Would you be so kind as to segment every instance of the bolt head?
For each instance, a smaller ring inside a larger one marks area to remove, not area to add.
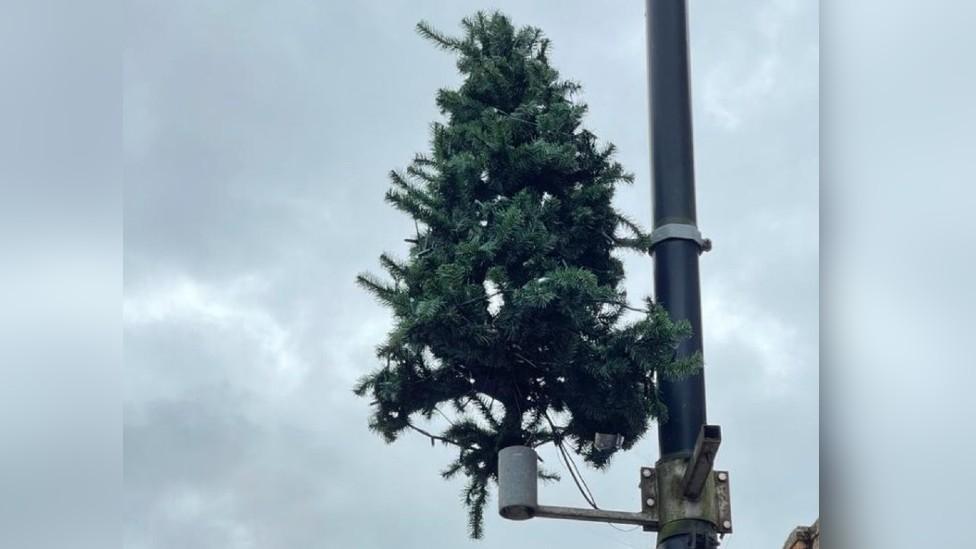
[[[646,468],[642,469],[642,476],[645,478],[650,478],[651,476],[651,470]]]
[[[654,498],[647,498],[645,501],[645,502],[648,507],[652,507],[654,506],[656,502],[655,502]]]
[[[723,482],[728,480],[728,474],[725,472],[719,472],[718,475],[718,480],[723,481]]]
[[[723,527],[727,529],[730,529],[732,525],[730,521],[729,520],[725,520],[724,522],[723,520]]]

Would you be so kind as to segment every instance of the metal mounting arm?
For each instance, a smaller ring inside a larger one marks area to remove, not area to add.
[[[682,481],[682,491],[685,498],[696,501],[700,498],[706,482],[713,468],[713,464],[721,441],[721,428],[716,425],[702,425],[690,460]]]
[[[562,519],[622,524],[636,525],[643,526],[649,530],[657,530],[659,523],[656,517],[645,513],[617,511],[597,509],[576,508],[555,506],[537,506],[534,517]]]
[[[659,461],[656,467],[641,467],[640,482],[641,507],[639,512],[538,505],[538,456],[533,448],[525,446],[513,446],[502,449],[498,455],[498,502],[500,516],[512,520],[527,520],[535,517],[636,525],[642,526],[645,531],[663,532],[690,519],[711,523],[718,533],[730,533],[732,528],[729,492],[729,476],[727,471],[713,471],[713,464],[721,436],[719,426],[704,425],[701,430],[691,458],[679,457]]]
[[[645,530],[657,531],[659,524],[653,496],[656,492],[651,475],[642,475],[642,487],[649,491],[644,500],[644,510],[640,512],[632,512],[539,505],[537,500],[538,456],[532,448],[524,446],[511,446],[500,451],[498,460],[499,512],[502,517],[514,520],[525,520],[536,517],[636,525],[643,526]]]

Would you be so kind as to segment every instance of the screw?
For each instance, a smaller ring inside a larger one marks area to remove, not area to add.
[[[645,478],[650,478],[651,476],[651,470],[646,468],[644,469],[642,469],[642,476]]]
[[[647,498],[645,501],[645,502],[648,507],[652,507],[655,505],[655,501],[654,498]]]
[[[728,480],[728,474],[725,472],[719,472],[718,475],[718,480],[722,481],[723,482]]]
[[[732,525],[730,521],[729,520],[725,520],[724,522],[723,520],[723,527],[727,529],[730,529]]]

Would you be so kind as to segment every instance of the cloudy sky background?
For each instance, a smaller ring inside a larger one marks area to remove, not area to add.
[[[583,83],[590,130],[619,147],[619,160],[638,176],[635,184],[618,192],[617,206],[649,225],[650,207],[643,2],[289,2],[130,2],[126,14],[124,82],[124,390],[125,546],[132,548],[274,548],[647,547],[654,536],[594,524],[536,521],[506,524],[490,512],[483,542],[467,541],[459,481],[443,482],[438,473],[453,453],[414,436],[388,446],[366,429],[367,403],[349,391],[356,377],[375,366],[373,348],[390,326],[389,313],[353,284],[356,272],[376,269],[380,251],[402,252],[413,223],[382,202],[387,173],[426,148],[436,88],[459,82],[452,58],[419,39],[412,27],[421,18],[453,33],[460,18],[482,8],[501,8],[519,24],[539,25],[553,41],[553,62],[564,76]],[[798,0],[690,1],[693,100],[700,225],[716,248],[702,259],[705,345],[710,422],[722,424],[725,440],[717,462],[732,472],[735,532],[725,547],[779,547],[791,528],[818,516],[818,3]],[[611,508],[637,509],[636,470],[657,456],[654,431],[637,449],[618,458],[609,472],[585,475],[600,505]],[[646,257],[626,256],[627,288],[633,300],[651,291],[651,263]],[[570,481],[542,489],[546,504],[584,505]]]

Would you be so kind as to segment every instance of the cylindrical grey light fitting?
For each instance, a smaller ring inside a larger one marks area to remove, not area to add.
[[[498,496],[499,512],[502,517],[513,520],[526,520],[534,517],[538,507],[537,496],[538,468],[538,458],[534,449],[526,446],[509,446],[498,452]]]

